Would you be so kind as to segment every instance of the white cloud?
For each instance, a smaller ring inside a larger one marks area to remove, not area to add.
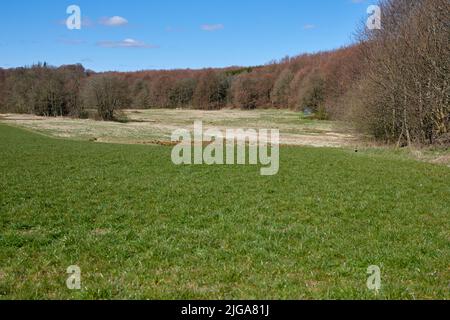
[[[201,26],[201,30],[211,32],[220,30],[224,29],[224,25],[222,24],[205,24]]]
[[[123,26],[128,24],[128,20],[122,17],[118,16],[112,16],[114,17],[103,18],[100,20],[100,24],[107,26],[114,27],[119,26]]]
[[[106,48],[154,48],[158,48],[158,46],[148,44],[144,42],[129,38],[119,41],[101,41],[97,43],[97,47],[98,46]]]

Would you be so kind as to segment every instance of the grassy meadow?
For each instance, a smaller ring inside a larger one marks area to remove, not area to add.
[[[98,298],[165,299],[212,298],[245,299],[381,298],[410,299],[449,298],[450,258],[450,171],[447,167],[428,164],[382,154],[366,154],[344,149],[299,147],[281,147],[280,173],[272,177],[261,177],[256,166],[174,166],[170,160],[171,148],[162,146],[106,144],[56,139],[2,124],[0,130],[0,299],[87,299]],[[377,296],[366,288],[368,265],[380,265],[382,272],[382,288]],[[66,288],[66,267],[77,264],[82,269],[82,290],[73,291]]]
[[[278,128],[281,133],[281,143],[289,145],[303,145],[324,147],[333,147],[350,146],[355,143],[355,132],[344,124],[331,121],[318,121],[305,116],[301,113],[289,110],[251,110],[247,111],[232,109],[227,109],[211,111],[196,110],[158,109],[148,109],[144,110],[122,110],[123,121],[119,122],[98,121],[87,119],[86,120],[64,117],[40,117],[32,115],[26,115],[12,114],[0,115],[0,122],[25,128],[53,137],[83,141],[94,140],[98,142],[129,144],[151,144],[157,141],[165,142],[170,141],[172,132],[179,128],[192,128],[195,121],[202,121],[205,128],[218,128],[222,130],[230,128],[244,128],[261,129]]]

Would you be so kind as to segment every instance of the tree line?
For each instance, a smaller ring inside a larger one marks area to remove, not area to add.
[[[449,79],[450,49],[450,2],[446,0],[383,0],[379,3],[382,14],[382,30],[369,30],[363,26],[359,32],[357,40],[353,45],[332,51],[289,57],[260,66],[244,68],[238,67],[218,69],[158,71],[147,71],[123,73],[96,73],[85,69],[80,65],[53,67],[43,64],[23,68],[0,70],[0,111],[26,113],[49,116],[97,117],[104,120],[116,120],[118,110],[125,108],[139,109],[160,108],[191,108],[207,110],[216,110],[228,107],[244,109],[269,108],[286,108],[310,112],[320,119],[328,118],[352,121],[356,127],[380,140],[400,145],[450,143],[450,83]]]
[[[450,0],[385,0],[380,3],[382,14],[382,30],[365,30],[360,33],[360,48],[363,59],[363,77],[357,84],[358,88],[352,92],[356,108],[351,110],[359,125],[377,138],[398,145],[425,144],[450,144]]]
[[[111,120],[115,111],[125,108],[138,109],[163,108],[188,108],[208,110],[218,110],[226,107],[246,109],[267,108],[287,108],[301,110],[306,108],[316,111],[335,101],[341,92],[345,92],[351,84],[351,77],[346,77],[347,69],[356,58],[358,51],[356,45],[334,51],[315,54],[307,54],[292,58],[288,57],[262,66],[245,68],[235,67],[219,69],[159,71],[149,71],[122,73],[97,73],[87,70],[81,65],[72,65],[57,67],[49,66],[45,63],[21,68],[0,70],[0,85],[1,95],[0,108],[2,112],[31,113],[44,116],[85,116],[89,110],[97,110],[101,119]]]

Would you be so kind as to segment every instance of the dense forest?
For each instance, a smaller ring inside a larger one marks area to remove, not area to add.
[[[353,45],[332,51],[288,57],[262,66],[196,70],[148,71],[126,73],[96,73],[85,69],[80,65],[53,67],[45,63],[23,68],[0,70],[0,112],[32,113],[37,115],[87,117],[95,110],[95,118],[114,121],[118,110],[125,108],[143,109],[148,108],[192,108],[208,110],[215,110],[227,107],[244,109],[267,108],[287,108],[311,112],[319,119],[331,118],[352,121],[358,128],[380,140],[401,146],[415,144],[450,144],[450,2],[446,0],[382,0],[380,4],[382,11],[382,30],[369,30],[362,26]]]
[[[326,106],[332,111],[332,104],[355,82],[359,75],[356,59],[360,59],[358,45],[334,51],[300,56],[292,58],[287,57],[280,61],[257,67],[243,68],[235,67],[222,69],[155,71],[147,71],[128,73],[97,73],[83,69],[83,65],[72,65],[55,68],[42,63],[28,68],[1,70],[1,76],[3,94],[2,111],[33,113],[46,116],[82,115],[85,109],[115,102],[111,107],[118,110],[122,107],[141,109],[156,108],[193,108],[209,110],[215,110],[227,107],[247,109],[264,108],[288,108],[301,110],[305,108],[317,111]]]

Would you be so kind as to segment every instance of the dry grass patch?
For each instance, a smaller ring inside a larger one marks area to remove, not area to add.
[[[335,147],[350,146],[356,143],[357,139],[356,134],[341,124],[328,121],[318,121],[305,119],[301,113],[284,110],[255,110],[251,111],[233,110],[208,111],[194,110],[180,110],[152,109],[150,110],[127,110],[123,112],[128,120],[126,123],[107,122],[66,118],[57,118],[41,117],[29,115],[5,114],[0,118],[0,122],[6,123],[36,131],[54,137],[110,143],[137,144],[155,144],[170,145],[170,138],[173,131],[180,128],[193,129],[194,121],[203,121],[205,130],[215,127],[221,130],[232,129],[280,129],[281,144],[290,145],[325,147]]]

